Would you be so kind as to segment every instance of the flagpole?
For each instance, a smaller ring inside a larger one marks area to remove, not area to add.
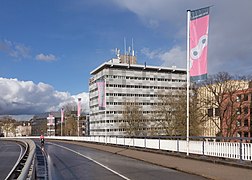
[[[190,123],[189,118],[189,97],[190,81],[190,21],[191,11],[189,10],[187,10],[187,108],[186,117],[187,117],[186,122],[187,126],[186,129],[187,130],[186,134],[187,150],[187,157],[189,154],[189,134],[190,136],[189,129],[189,121]]]
[[[77,112],[77,128],[78,138],[80,135],[79,122],[80,118],[81,108],[81,103],[80,105],[81,101],[81,98],[78,98],[78,103],[77,107],[78,105],[77,109],[78,107]]]
[[[64,114],[63,116],[64,111],[63,113],[63,108],[61,108],[61,137],[63,134],[63,122]]]
[[[62,126],[63,122],[62,121],[62,108],[61,111],[61,117],[60,130],[60,134],[62,137],[62,128],[63,130]]]
[[[105,109],[105,143],[107,143],[107,122],[106,117],[107,119],[106,115],[107,117],[106,110],[106,77],[105,77],[104,81],[105,83],[104,88],[105,94],[104,92],[105,100],[105,105],[104,103]]]

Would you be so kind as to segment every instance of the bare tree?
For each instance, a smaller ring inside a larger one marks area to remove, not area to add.
[[[167,93],[169,94],[163,94],[159,96],[159,100],[157,104],[154,108],[156,113],[154,114],[152,118],[155,119],[156,125],[156,129],[160,129],[154,133],[157,135],[163,135],[161,134],[170,135],[174,135],[175,124],[176,118],[173,112],[175,111],[174,102],[175,104],[175,98],[171,92]]]
[[[77,135],[77,124],[76,117],[72,116],[67,116],[69,117],[66,117],[65,123],[64,130],[63,130],[65,135],[74,136],[72,135]]]
[[[157,114],[155,114],[153,118],[155,119],[157,124],[155,125],[159,128],[163,129],[157,134],[160,135],[162,134],[171,136],[172,135],[178,135],[185,136],[186,134],[186,90],[185,89],[175,92],[170,92],[159,96],[159,102],[155,107]],[[190,130],[190,135],[193,136],[199,135],[201,131],[201,125],[203,121],[202,114],[200,113],[200,109],[198,105],[197,91],[198,90],[193,88],[190,92],[190,126],[189,124]]]
[[[1,123],[2,129],[5,134],[6,137],[8,137],[11,132],[14,136],[16,133],[16,121],[10,117],[9,116],[5,116],[1,118]]]
[[[122,128],[124,128],[128,136],[137,136],[146,135],[146,122],[145,122],[143,114],[142,109],[136,102],[124,102],[123,113],[123,122],[121,125]]]
[[[225,72],[221,72],[209,77],[207,81],[201,84],[201,92],[200,99],[201,97],[201,102],[205,108],[205,113],[208,115],[207,120],[213,122],[219,131],[217,135],[229,137],[233,137],[237,131],[239,127],[237,125],[237,119],[239,118],[239,114],[238,110],[242,109],[244,103],[237,103],[237,91],[242,90],[244,94],[248,90],[249,84],[249,79],[246,77],[233,76]],[[216,115],[219,118],[215,118]],[[215,111],[215,114],[212,112]]]
[[[76,109],[75,104],[71,103],[69,104],[68,104],[63,107],[64,111],[64,116],[63,129],[62,127],[63,131],[63,135],[68,135],[70,136],[77,135],[77,113]]]

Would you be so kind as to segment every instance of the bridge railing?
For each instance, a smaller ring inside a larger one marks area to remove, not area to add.
[[[35,166],[34,168],[35,160],[35,143],[31,140],[27,139],[13,138],[0,138],[0,140],[11,141],[13,141],[21,143],[23,145],[25,149],[22,155],[18,160],[14,166],[11,171],[5,179],[7,180],[11,179],[15,179],[20,180],[27,179],[31,180],[35,179]]]
[[[248,161],[252,161],[252,143],[248,143],[242,142],[251,139],[230,138],[196,137],[192,137],[189,143],[189,154],[196,154],[200,155],[218,157],[232,159],[238,159]],[[86,136],[82,137],[70,136],[72,137],[66,136],[52,136],[47,138],[51,139],[66,140],[80,141],[101,143],[117,145],[134,147],[161,150],[169,151],[174,152],[187,153],[187,143],[184,137],[151,137],[153,138],[147,137],[132,137],[98,136]],[[224,142],[228,140],[230,142]],[[231,142],[233,141],[239,141],[237,142]]]

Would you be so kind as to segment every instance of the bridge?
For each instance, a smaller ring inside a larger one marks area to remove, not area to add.
[[[250,143],[232,143],[232,146],[228,143],[211,141],[203,142],[198,141],[194,147],[194,141],[190,142],[190,155],[188,156],[184,153],[186,150],[183,140],[176,140],[164,139],[131,138],[117,137],[104,137],[100,136],[88,137],[54,137],[47,137],[45,148],[41,150],[37,137],[27,137],[33,140],[21,139],[15,139],[15,141],[0,141],[0,148],[3,149],[3,142],[10,146],[14,146],[15,142],[24,143],[30,143],[29,153],[30,159],[29,168],[20,169],[19,172],[24,172],[29,179],[123,179],[251,179],[252,175],[251,151],[251,147]],[[15,158],[20,160],[25,148],[20,148],[20,154],[17,149],[18,144],[14,150]],[[1,150],[0,156],[2,161],[9,157],[3,156],[9,153]],[[214,157],[213,154],[221,156],[218,158]],[[212,153],[216,151],[222,151],[222,153]],[[216,147],[207,147],[213,145],[214,143]],[[239,148],[248,148],[242,150]],[[238,150],[231,150],[231,148]]]

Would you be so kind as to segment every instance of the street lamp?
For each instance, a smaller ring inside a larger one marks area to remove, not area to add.
[[[77,116],[77,127],[78,137],[80,135],[79,130],[79,123],[81,108],[81,98],[78,98],[78,103]]]

